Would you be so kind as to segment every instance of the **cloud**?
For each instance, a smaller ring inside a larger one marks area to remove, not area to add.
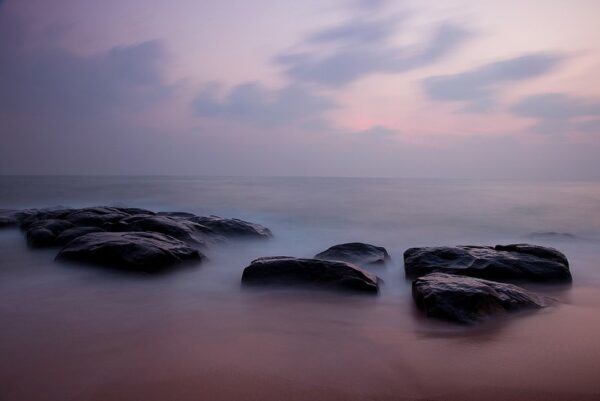
[[[38,49],[31,51],[15,51],[4,58],[0,71],[0,110],[5,111],[35,113],[57,113],[64,112],[90,115],[106,113],[116,109],[138,109],[167,95],[170,89],[162,80],[162,72],[161,67],[165,60],[159,43],[154,40],[134,45],[115,47],[109,51],[90,56],[80,56],[58,48]]]
[[[484,112],[492,108],[497,103],[497,96],[503,85],[534,78],[552,71],[564,58],[558,54],[536,53],[484,65],[475,69],[456,74],[430,77],[422,81],[422,85],[427,97],[432,100],[450,102],[462,102],[464,106],[461,111],[472,112]]]
[[[363,138],[377,139],[378,140],[391,138],[396,136],[400,134],[400,131],[393,129],[380,125],[376,125],[366,130],[356,132],[355,134]]]
[[[36,37],[45,31],[33,29],[28,21],[21,19],[8,7],[0,13],[0,117],[2,124],[0,139],[0,170],[4,172],[70,173],[108,170],[121,166],[144,164],[149,159],[147,149],[150,139],[159,130],[150,128],[151,113],[146,112],[171,98],[175,88],[166,81],[163,71],[168,61],[161,42],[152,40],[140,43],[116,46],[106,51],[83,55],[56,45],[54,41],[61,38]]]
[[[207,85],[196,97],[192,103],[193,110],[197,116],[245,122],[260,126],[271,126],[294,125],[318,127],[328,126],[324,114],[328,111],[337,107],[336,103],[328,97],[314,93],[299,85],[290,85],[275,89],[270,89],[258,82],[247,82],[234,87],[223,96],[220,84]]]
[[[397,23],[397,19],[390,19],[386,20],[354,20],[341,25],[323,29],[309,36],[306,42],[319,44],[322,43],[334,43],[359,44],[386,40],[394,33]]]
[[[553,134],[564,133],[572,131],[587,132],[600,132],[600,99],[576,97],[561,93],[546,93],[527,97],[512,105],[510,110],[515,116],[531,118],[537,120],[535,124],[532,128],[534,132],[545,134]]]
[[[287,76],[297,82],[308,82],[333,87],[344,86],[369,75],[380,73],[401,73],[432,64],[446,56],[466,41],[471,35],[466,29],[450,23],[441,23],[434,27],[431,37],[413,46],[397,46],[388,43],[396,33],[400,20],[396,18],[376,18],[372,19],[352,19],[338,26],[328,27],[309,36],[302,44],[309,49],[301,52],[289,52],[278,55],[275,59],[275,63],[283,67]]]

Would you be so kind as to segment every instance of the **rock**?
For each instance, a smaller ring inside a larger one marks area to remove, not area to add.
[[[78,209],[68,214],[63,218],[78,226],[88,226],[101,227],[118,222],[120,220],[130,216],[131,215],[113,208],[106,208],[98,207],[96,208],[90,208]]]
[[[169,236],[158,233],[126,232],[96,232],[77,237],[60,250],[57,256],[57,260],[69,260],[87,262],[122,269],[147,272],[156,272],[187,261],[199,261],[205,258],[202,254],[181,241]]]
[[[267,238],[272,237],[271,231],[267,228],[261,225],[234,218],[223,218],[216,216],[196,216],[189,219],[191,221],[202,225],[209,228],[216,234],[226,237],[248,237]]]
[[[571,282],[571,275],[567,259],[564,255],[555,249],[525,244],[515,244],[511,245],[498,245],[494,247],[480,246],[435,247],[411,248],[404,252],[405,273],[407,277],[412,278],[418,277],[435,272],[464,275],[474,277],[502,280],[511,280]]]
[[[315,258],[329,260],[336,260],[348,262],[363,266],[375,264],[384,264],[389,257],[389,254],[385,248],[364,243],[355,242],[336,245],[316,255]]]
[[[19,220],[19,224],[21,229],[26,230],[31,226],[42,221],[49,220],[63,220],[67,215],[73,211],[73,209],[67,209],[61,208],[59,209],[31,209],[22,211]]]
[[[88,227],[84,226],[85,227],[75,227],[67,229],[61,232],[55,239],[54,244],[57,245],[64,245],[76,238],[89,233],[97,232],[101,232],[105,231],[101,228],[92,226]]]
[[[212,231],[211,230],[197,223],[184,219],[165,216],[151,215],[134,215],[120,220],[116,226],[112,228],[115,231],[133,231],[156,232],[168,235],[180,240],[190,243],[195,243],[200,244],[204,243],[202,238],[204,233]]]
[[[244,269],[241,282],[246,285],[274,285],[297,286],[307,286],[321,288],[337,289],[375,294],[378,292],[378,278],[374,275],[346,262],[315,259],[305,259],[282,256],[278,257],[266,257],[257,259]]]
[[[26,229],[31,225],[39,221],[53,219],[57,219],[69,221],[76,226],[91,226],[102,227],[108,224],[114,223],[121,219],[128,217],[134,214],[139,215],[153,215],[154,213],[147,210],[135,208],[99,207],[89,207],[80,209],[66,208],[27,209],[18,212],[17,215],[21,228]]]
[[[125,213],[129,215],[155,215],[156,213],[149,210],[139,208],[121,207],[115,207],[111,208],[116,210],[116,211]]]
[[[195,214],[187,212],[158,212],[157,215],[162,216],[174,217],[187,218],[197,217]]]
[[[28,244],[33,247],[46,247],[55,245],[57,236],[66,230],[74,227],[74,225],[66,220],[52,219],[46,220],[39,220],[28,225],[26,235]]]
[[[464,276],[440,273],[432,273],[415,280],[412,285],[412,292],[413,298],[418,308],[424,311],[427,316],[443,319],[465,324],[478,322],[495,315],[526,309],[536,309],[544,307],[544,302],[540,297],[518,286]]]

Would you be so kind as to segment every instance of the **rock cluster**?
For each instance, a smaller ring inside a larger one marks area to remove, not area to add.
[[[206,257],[197,249],[230,238],[268,238],[273,235],[269,229],[260,225],[237,219],[228,219],[215,216],[198,216],[185,212],[153,212],[145,209],[112,207],[11,210],[0,210],[0,227],[19,226],[25,233],[30,247],[61,247],[56,259],[81,262],[134,271],[153,272],[163,271],[177,265],[201,261]],[[545,298],[518,286],[513,282],[570,282],[572,278],[567,257],[556,249],[528,244],[512,244],[491,246],[447,246],[412,248],[404,252],[405,277],[413,280],[412,295],[417,307],[428,316],[465,324],[477,322],[512,311],[543,308],[547,303]],[[315,255],[313,259],[284,256],[258,258],[243,269],[242,284],[249,286],[294,286],[372,294],[378,294],[381,281],[376,275],[362,269],[386,263],[391,258],[385,248],[361,242],[354,242],[335,245]]]
[[[205,246],[209,243],[235,237],[253,238],[268,238],[273,235],[269,229],[260,225],[237,219],[229,219],[216,216],[203,217],[183,212],[162,212],[156,213],[145,209],[113,207],[92,207],[88,208],[66,208],[14,210],[0,210],[0,227],[18,225],[25,233],[28,243],[32,247],[62,247],[57,256],[58,260],[74,260],[112,267],[138,271],[156,271],[168,268],[186,261],[201,261],[205,256],[196,248]]]
[[[477,322],[498,314],[524,309],[540,308],[546,305],[542,297],[515,285],[481,279],[483,278],[501,281],[538,282],[571,282],[571,275],[568,261],[564,254],[552,248],[526,244],[510,244],[512,245],[437,247],[411,248],[404,252],[405,273],[408,278],[413,278],[412,293],[417,307],[430,316],[463,323]]]

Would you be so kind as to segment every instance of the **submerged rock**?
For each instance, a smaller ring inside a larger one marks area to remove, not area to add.
[[[216,216],[196,216],[188,219],[191,221],[197,223],[209,228],[213,233],[227,237],[248,237],[267,238],[272,237],[271,231],[267,228],[261,225],[234,218],[223,218]]]
[[[205,256],[181,241],[169,236],[158,233],[126,232],[96,232],[80,236],[69,242],[57,255],[57,260],[69,260],[85,262],[129,270],[149,272],[160,271],[186,261],[201,261]]]
[[[511,245],[498,245],[494,247],[480,246],[434,247],[411,248],[404,252],[405,273],[407,277],[412,278],[419,277],[434,272],[464,275],[468,276],[501,280],[556,281],[568,282],[572,280],[568,262],[565,255],[555,249],[533,245],[523,244],[513,244]]]
[[[352,243],[346,243],[333,246],[322,252],[314,256],[318,259],[346,261],[362,266],[376,264],[384,264],[389,257],[389,254],[385,248],[364,243],[356,242]]]
[[[15,227],[18,223],[18,215],[19,211],[10,209],[0,209],[0,228]]]
[[[531,239],[538,240],[550,240],[571,241],[580,239],[580,237],[570,233],[547,231],[549,232],[538,232],[530,233],[527,237]]]
[[[536,309],[544,307],[542,299],[533,293],[514,285],[463,276],[440,273],[433,273],[414,280],[412,287],[413,298],[418,308],[424,311],[427,316],[448,320],[464,324],[478,322],[495,315],[526,309]]]
[[[362,292],[376,294],[378,290],[378,278],[374,275],[346,262],[315,259],[308,259],[281,256],[277,257],[266,257],[257,259],[244,269],[242,277],[242,283],[248,285],[273,285],[296,286],[305,286]]]

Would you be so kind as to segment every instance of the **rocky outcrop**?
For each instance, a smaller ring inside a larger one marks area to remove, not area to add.
[[[333,289],[375,294],[378,292],[378,278],[374,275],[346,262],[296,258],[283,256],[277,257],[265,257],[254,260],[244,270],[242,277],[242,283],[246,285],[304,286],[309,287]]]
[[[533,245],[523,244],[514,244],[510,245],[498,245],[494,247],[484,246],[430,247],[418,248],[409,248],[404,254],[405,273],[407,277],[414,278],[435,272],[454,274],[483,278],[501,280],[520,280],[540,282],[548,281],[559,282],[571,282],[571,275],[568,262],[565,255],[555,249]]]
[[[53,244],[61,246],[65,245],[74,239],[83,235],[95,232],[101,232],[105,231],[102,228],[90,226],[85,226],[81,227],[75,227],[69,228],[63,231],[57,235],[53,243]]]
[[[66,230],[73,228],[73,224],[65,220],[57,219],[47,219],[34,222],[29,225],[26,233],[28,245],[35,247],[47,247],[56,245],[56,237]]]
[[[154,232],[165,234],[180,240],[190,243],[203,244],[203,234],[210,234],[211,230],[199,224],[183,218],[170,217],[166,216],[144,215],[133,215],[120,220],[110,228],[114,231],[131,231]]]
[[[273,237],[271,231],[267,228],[261,225],[234,218],[223,218],[216,216],[195,216],[188,219],[195,223],[197,223],[209,228],[214,233],[226,237],[244,237],[267,238]]]
[[[181,241],[169,236],[160,233],[126,232],[97,232],[83,235],[74,239],[61,249],[56,258],[62,260],[79,261],[134,271],[153,272],[161,271],[187,261],[201,261],[204,257],[200,252]]]
[[[89,207],[80,209],[66,208],[38,209],[30,209],[19,211],[0,211],[0,226],[19,224],[22,229],[29,232],[30,228],[42,226],[48,221],[60,220],[70,223],[72,227],[95,227],[105,231],[121,232],[128,231],[156,232],[172,236],[189,243],[202,244],[208,240],[221,240],[225,237],[248,237],[267,238],[272,236],[271,230],[263,226],[238,219],[223,218],[215,216],[197,216],[191,213],[183,212],[162,212],[156,213],[148,210],[136,208],[106,207]],[[61,233],[53,229],[50,236],[48,232],[32,233],[32,237],[48,238],[38,243],[49,246],[55,243],[50,237],[57,237]]]
[[[385,248],[364,243],[356,242],[351,243],[346,243],[333,246],[314,256],[318,259],[343,261],[353,263],[360,266],[365,266],[385,263],[388,258],[389,260],[389,254]]]
[[[525,309],[537,309],[542,307],[546,304],[540,297],[520,287],[510,284],[501,283],[464,276],[439,273],[432,273],[415,280],[412,285],[412,292],[413,298],[418,308],[424,311],[427,316],[443,319],[464,324],[482,321],[492,316]]]

